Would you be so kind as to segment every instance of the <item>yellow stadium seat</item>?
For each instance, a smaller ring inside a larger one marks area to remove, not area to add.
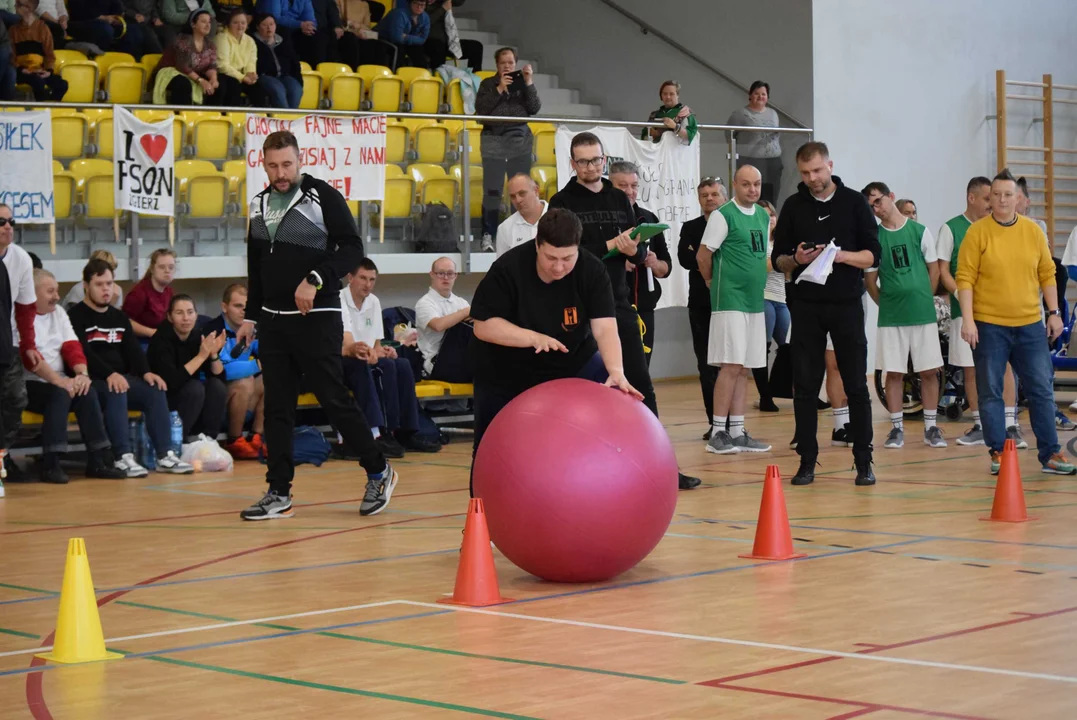
[[[188,217],[197,218],[220,218],[225,215],[228,198],[228,178],[221,172],[215,170],[211,173],[200,174],[190,177],[187,182],[185,197],[189,207]]]
[[[397,76],[404,80],[405,83],[410,85],[411,81],[417,78],[431,78],[432,74],[427,68],[407,67],[399,67],[396,73]]]
[[[353,73],[338,73],[329,79],[327,95],[331,109],[337,110],[356,111],[361,108],[363,97],[363,81],[359,76]]]
[[[162,55],[157,53],[149,53],[142,56],[141,63],[146,70],[147,76],[148,79],[152,75],[160,61]]]
[[[238,146],[243,147],[245,135],[247,113],[243,112],[230,112],[225,114],[232,124],[233,132],[233,142]]]
[[[108,170],[104,172],[92,172],[81,176],[76,175],[77,184],[81,185],[83,202],[86,206],[86,217],[92,219],[102,219],[111,218],[116,214],[115,206],[113,182],[112,163],[108,161],[100,161],[108,164]]]
[[[495,71],[480,71],[473,74],[480,78],[480,80],[484,80],[488,78],[496,76],[498,73]]]
[[[80,51],[63,49],[54,50],[55,63],[54,68],[58,73],[67,62],[89,62],[89,58]]]
[[[357,68],[357,74],[363,79],[363,87],[369,95],[373,80],[377,77],[389,77],[393,74],[391,69],[385,66],[379,65],[362,65]]]
[[[301,97],[299,108],[302,109],[312,110],[318,108],[322,94],[322,77],[314,72],[305,71],[302,73],[303,85],[303,93]]]
[[[425,77],[416,77],[408,83],[408,100],[411,105],[411,111],[418,113],[437,114],[441,108],[443,92],[443,84],[439,78]]]
[[[399,112],[404,96],[404,83],[402,79],[396,76],[382,76],[373,78],[370,88],[370,95],[371,109],[376,112]]]
[[[230,120],[217,113],[214,117],[203,117],[195,119],[193,125],[192,140],[195,150],[195,157],[222,160],[227,158],[232,145],[232,124]]]
[[[386,167],[386,178],[389,179],[409,177],[411,176],[403,170],[399,165],[388,164]]]
[[[107,52],[94,58],[94,62],[98,65],[100,72],[100,77],[105,78],[110,67],[117,63],[122,63],[137,64],[135,59],[131,54],[120,52]]]
[[[61,159],[79,158],[84,154],[88,139],[88,119],[80,113],[72,115],[55,115],[51,117],[53,145],[52,149],[54,158]]]
[[[410,144],[416,154],[418,163],[444,163],[449,144],[449,131],[446,126],[430,119],[416,119],[406,118],[401,121],[408,129]]]
[[[237,159],[224,162],[222,166],[222,172],[229,180],[229,191],[233,194],[237,194],[240,181],[245,179],[247,171],[246,161],[243,159]],[[244,202],[241,197],[238,202]]]
[[[559,190],[556,178],[548,181],[544,187],[542,196],[544,200],[549,201]]]
[[[106,174],[111,177],[113,170],[113,163],[109,160],[97,158],[80,158],[74,160],[69,164],[68,172],[75,177],[77,189],[81,192],[84,189],[86,180],[90,177],[96,175],[102,175]]]
[[[556,133],[552,130],[544,130],[534,134],[534,151],[536,164],[541,165],[556,165],[555,148],[555,143]]]
[[[483,182],[483,169],[481,165],[470,165],[468,175],[470,217],[475,218],[482,217],[482,201],[484,193]],[[463,174],[461,165],[453,165],[450,171],[451,175],[456,179],[461,187],[463,186]]]
[[[546,186],[548,182],[556,182],[557,178],[557,173],[556,166],[540,165],[536,165],[531,168],[530,174],[532,178],[538,185],[540,190]]]
[[[175,163],[174,173],[178,183],[178,189],[180,196],[184,193],[191,178],[217,174],[218,170],[212,162],[202,159],[190,159],[188,160],[180,160]]]
[[[71,103],[90,103],[95,101],[97,93],[99,74],[99,69],[97,64],[87,61],[67,61],[61,71],[61,76],[68,83],[69,87],[62,100]]]
[[[333,77],[340,74],[353,74],[351,67],[343,63],[331,62],[320,62],[313,71],[322,76],[325,85],[328,86],[329,80]]]
[[[456,179],[448,175],[441,166],[432,164],[419,163],[408,166],[408,171],[417,184],[420,204],[425,205],[431,203],[439,202],[451,209],[455,209],[458,186]]]
[[[135,63],[118,62],[111,65],[105,78],[105,89],[107,101],[112,103],[137,104],[141,102],[146,80],[146,71],[143,65]]]
[[[52,166],[54,175],[65,171],[63,165],[60,161],[54,159],[52,162]]]
[[[462,91],[462,81],[459,79],[452,79],[446,87],[445,92],[445,101],[449,108],[450,114],[457,115],[465,115]]]
[[[114,124],[112,116],[101,119],[97,124],[95,137],[96,139],[95,145],[97,149],[96,156],[100,158],[112,159],[114,152]]]
[[[98,123],[103,119],[112,117],[112,110],[100,108],[87,108],[81,112],[87,117],[91,134],[95,134]],[[55,114],[56,110],[55,107],[52,112]]]
[[[65,219],[71,217],[72,207],[75,201],[76,181],[73,175],[67,172],[58,172],[54,172],[54,211],[56,219]]]
[[[382,211],[386,218],[406,218],[411,216],[413,205],[415,201],[415,181],[409,177],[387,177],[385,184],[385,195],[382,204]]]
[[[402,123],[394,121],[389,121],[386,128],[386,163],[401,163],[406,162],[409,142],[409,136],[407,127]]]
[[[247,217],[249,210],[249,204],[247,200],[246,191],[247,184],[245,176],[239,180],[236,191],[237,203],[240,209],[240,217]]]
[[[301,68],[301,72],[312,72],[314,71],[311,65],[305,61],[300,61]]]

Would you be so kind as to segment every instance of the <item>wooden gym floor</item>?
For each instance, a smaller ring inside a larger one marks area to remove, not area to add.
[[[778,462],[786,480],[795,471],[791,403],[769,417],[750,411],[749,430],[776,446],[771,455],[718,457],[704,453],[698,384],[683,382],[659,386],[659,400],[683,469],[704,478],[702,488],[681,494],[673,525],[655,552],[633,571],[599,586],[560,586],[531,578],[495,553],[503,593],[517,602],[476,611],[433,604],[452,590],[467,498],[468,442],[459,440],[437,455],[397,461],[403,479],[388,511],[366,520],[357,514],[363,483],[354,465],[337,462],[299,470],[293,520],[243,524],[236,513],[263,490],[260,465],[243,462],[233,476],[152,476],[124,482],[75,480],[68,486],[10,486],[0,506],[0,718],[313,718],[317,717],[684,718],[1075,718],[1077,710],[1077,479],[1042,476],[1032,449],[1019,455],[1032,523],[981,523],[994,493],[985,451],[952,443],[965,424],[944,424],[951,447],[938,451],[919,444],[920,423],[910,423],[904,450],[877,450],[877,487],[854,489],[849,450],[825,447],[815,486],[784,490],[800,560],[770,563],[740,559],[752,542],[765,465]],[[68,537],[85,537],[108,646],[130,655],[118,661],[72,666],[33,665],[32,651],[52,640]],[[876,439],[886,435],[886,420],[876,402]],[[830,432],[830,413],[822,413],[819,437]]]

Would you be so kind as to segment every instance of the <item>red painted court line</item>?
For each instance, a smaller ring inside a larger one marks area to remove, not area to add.
[[[10,535],[81,529],[112,526],[197,518],[238,514],[236,510],[228,510],[203,513],[117,521],[36,528],[1,532],[0,535]],[[311,507],[359,502],[362,498],[354,498],[342,500],[326,501],[313,503],[295,504],[296,508]],[[463,488],[455,489],[419,492],[393,495],[398,498],[457,492],[464,492]]]
[[[871,707],[852,711],[831,717],[827,720],[847,720],[865,715],[876,711],[879,708]]]
[[[926,481],[912,481],[892,480],[888,478],[886,483],[948,487],[968,489],[994,490],[994,486],[988,485],[970,485],[958,483],[950,483]],[[1037,494],[1054,494],[1077,495],[1077,491],[1051,490],[1039,490],[1035,488],[1029,488],[1029,490]]]
[[[135,583],[132,587],[146,585],[193,570],[262,551],[312,540],[382,527],[411,523],[423,520],[442,519],[464,515],[465,513],[449,514],[416,518],[409,518],[342,530],[338,530],[277,542],[232,553],[178,569]],[[28,673],[26,681],[25,694],[28,707],[35,720],[54,720],[45,701],[43,693],[43,681],[44,673]],[[133,591],[128,589],[114,592],[97,600],[98,608]],[[54,639],[55,629],[40,642],[42,647],[51,645]],[[45,661],[35,656],[29,667],[37,667],[45,665]]]

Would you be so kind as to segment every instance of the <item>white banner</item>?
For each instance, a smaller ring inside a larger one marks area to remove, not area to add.
[[[700,140],[698,135],[690,146],[684,145],[670,133],[664,133],[660,143],[639,140],[624,128],[599,127],[588,130],[601,138],[607,159],[607,170],[611,162],[625,160],[635,163],[640,167],[638,205],[656,214],[660,222],[668,224],[670,228],[665,235],[672,259],[670,277],[658,280],[664,291],[657,307],[687,306],[688,290],[688,273],[677,263],[677,248],[682,224],[701,215],[696,188],[700,179]],[[577,132],[560,125],[556,135],[556,153],[559,184],[563,187],[568,178],[574,174],[569,161],[571,139]]]
[[[327,182],[339,191],[349,200],[384,200],[386,131],[386,116],[345,117],[310,115],[295,119],[271,118],[248,114],[246,124],[247,202],[269,185],[263,166],[262,146],[268,134],[280,130],[292,131],[298,141],[302,171]]]
[[[50,115],[48,111],[12,112],[0,113],[0,202],[12,208],[13,216],[18,222],[50,224],[55,222],[55,212],[52,169],[52,140]]]
[[[144,122],[125,109],[117,106],[114,112],[114,143],[115,161],[114,184],[115,208],[147,215],[174,216],[175,208],[174,147],[173,122],[171,118],[154,123]]]

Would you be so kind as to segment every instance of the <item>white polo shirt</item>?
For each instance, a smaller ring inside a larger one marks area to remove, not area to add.
[[[65,375],[65,368],[61,349],[64,343],[71,342],[79,342],[66,312],[62,307],[58,306],[52,312],[45,314],[36,314],[34,322],[35,332],[35,345],[37,350],[41,354],[46,365],[61,375]],[[44,381],[44,379],[34,373],[24,369],[24,376],[27,381]]]
[[[416,323],[418,331],[418,347],[424,359],[424,369],[427,374],[431,373],[433,369],[433,362],[440,349],[445,333],[433,330],[428,327],[430,321],[439,318],[452,314],[469,306],[469,302],[452,293],[446,299],[431,287],[428,292],[418,300],[415,307],[416,313]]]
[[[499,257],[510,249],[526,242],[534,241],[536,235],[538,220],[533,224],[526,221],[520,212],[516,212],[499,225],[496,237],[496,256]],[[542,208],[539,219],[546,214],[549,205],[544,199],[541,203]]]
[[[344,287],[340,292],[342,316],[344,331],[351,334],[355,342],[363,342],[371,347],[384,337],[384,330],[381,305],[376,295],[372,294],[367,296],[360,307],[356,307],[354,298],[349,287]]]

